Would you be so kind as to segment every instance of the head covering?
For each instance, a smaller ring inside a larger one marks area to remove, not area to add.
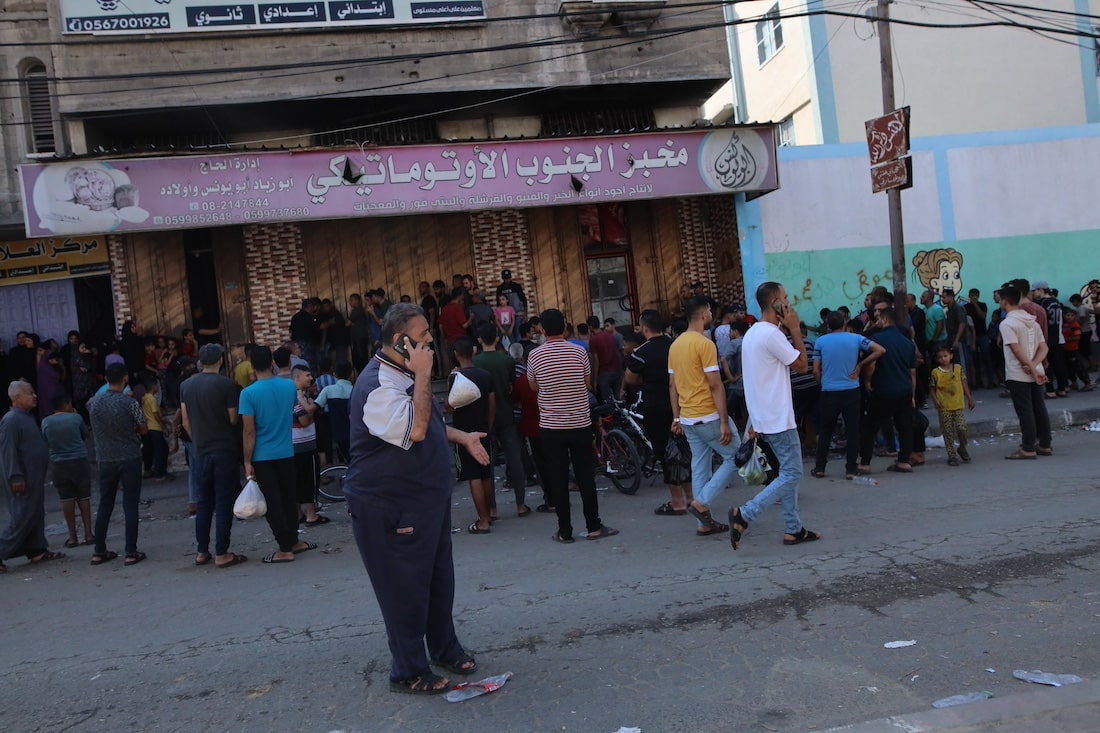
[[[198,354],[199,361],[204,365],[211,365],[218,364],[221,360],[224,353],[224,349],[222,345],[217,343],[209,343],[201,347]]]
[[[511,271],[506,269],[501,272],[501,275],[502,279],[510,279],[512,276]]]
[[[1048,291],[1050,290],[1050,286],[1048,282],[1044,280],[1040,280],[1032,282],[1032,290],[1041,290]]]
[[[734,302],[736,303],[731,304],[730,309],[733,312],[746,312],[745,304]]]

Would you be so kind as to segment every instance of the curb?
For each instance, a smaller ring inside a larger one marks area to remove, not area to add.
[[[1037,731],[1044,733],[1084,733],[1100,730],[1100,683],[1087,682],[1061,687],[1040,690],[941,709],[936,709],[828,729],[822,733],[888,733],[895,730],[910,733],[1030,733]]]
[[[1052,430],[1062,430],[1084,425],[1100,418],[1100,407],[1084,407],[1077,409],[1048,410]],[[968,430],[971,437],[988,437],[1020,432],[1019,421],[1014,416],[1010,418],[991,418],[983,420],[968,421]],[[929,436],[939,437],[941,433],[933,411],[930,416]]]

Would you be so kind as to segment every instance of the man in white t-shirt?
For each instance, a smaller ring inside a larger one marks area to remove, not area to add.
[[[785,532],[783,540],[785,545],[795,545],[820,539],[818,534],[806,529],[802,524],[798,507],[798,486],[803,473],[801,444],[795,424],[790,376],[791,371],[803,374],[808,371],[808,358],[801,334],[799,316],[789,304],[785,288],[777,282],[766,282],[757,287],[756,296],[763,317],[750,328],[743,339],[742,354],[742,377],[751,427],[750,434],[766,441],[779,461],[779,475],[747,503],[729,510],[730,540],[735,551],[750,522],[754,521],[776,500],[781,501]],[[780,325],[792,335],[790,343]]]

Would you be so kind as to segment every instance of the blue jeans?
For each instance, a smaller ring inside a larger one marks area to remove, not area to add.
[[[715,497],[730,484],[737,469],[733,460],[740,443],[737,429],[732,420],[726,417],[733,437],[729,445],[722,445],[720,441],[720,423],[718,419],[703,423],[681,425],[690,447],[692,456],[692,491],[695,499],[698,503],[709,506]],[[712,451],[720,456],[723,462],[715,472],[712,467]]]
[[[123,505],[125,524],[125,542],[124,551],[127,556],[137,552],[139,509],[143,465],[141,457],[129,460],[113,462],[102,462],[98,465],[100,498],[95,525],[95,539],[94,554],[103,555],[107,552],[106,539],[120,484],[123,491]]]
[[[798,487],[803,474],[801,445],[796,428],[779,433],[761,435],[771,447],[779,461],[779,475],[747,503],[740,508],[743,518],[750,522],[755,521],[765,510],[777,500],[781,501],[785,532],[792,535],[797,534],[803,527],[798,507]]]
[[[229,549],[233,520],[233,506],[240,491],[240,461],[234,451],[221,450],[210,452],[198,458],[200,466],[196,466],[192,473],[199,472],[200,496],[195,522],[197,553],[208,554],[211,523],[216,517],[215,538],[215,555],[226,555]]]

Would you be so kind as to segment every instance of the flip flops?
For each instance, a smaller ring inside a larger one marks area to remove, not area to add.
[[[487,528],[486,529],[482,529],[478,527],[478,522],[476,521],[467,527],[467,533],[472,534],[487,534],[491,533],[491,529]]]
[[[619,530],[610,527],[603,524],[597,534],[589,533],[586,535],[586,539],[592,541],[599,540],[608,537],[614,536],[619,534]]]
[[[215,563],[215,567],[220,568],[225,568],[240,564],[247,561],[247,557],[243,555],[232,553],[232,557],[229,561],[219,564]]]
[[[318,514],[316,519],[312,521],[308,521],[301,522],[306,526],[317,526],[326,524],[331,522],[330,518],[324,515]]]
[[[305,547],[297,549],[293,549],[292,552],[296,555],[305,552],[317,549],[319,544],[312,542],[305,542]]]
[[[1018,450],[1004,457],[1007,460],[1033,460],[1037,458],[1037,454],[1024,452],[1023,450]]]
[[[278,564],[294,562],[296,558],[275,558],[276,553],[273,552],[262,558],[262,563],[267,564]]]

